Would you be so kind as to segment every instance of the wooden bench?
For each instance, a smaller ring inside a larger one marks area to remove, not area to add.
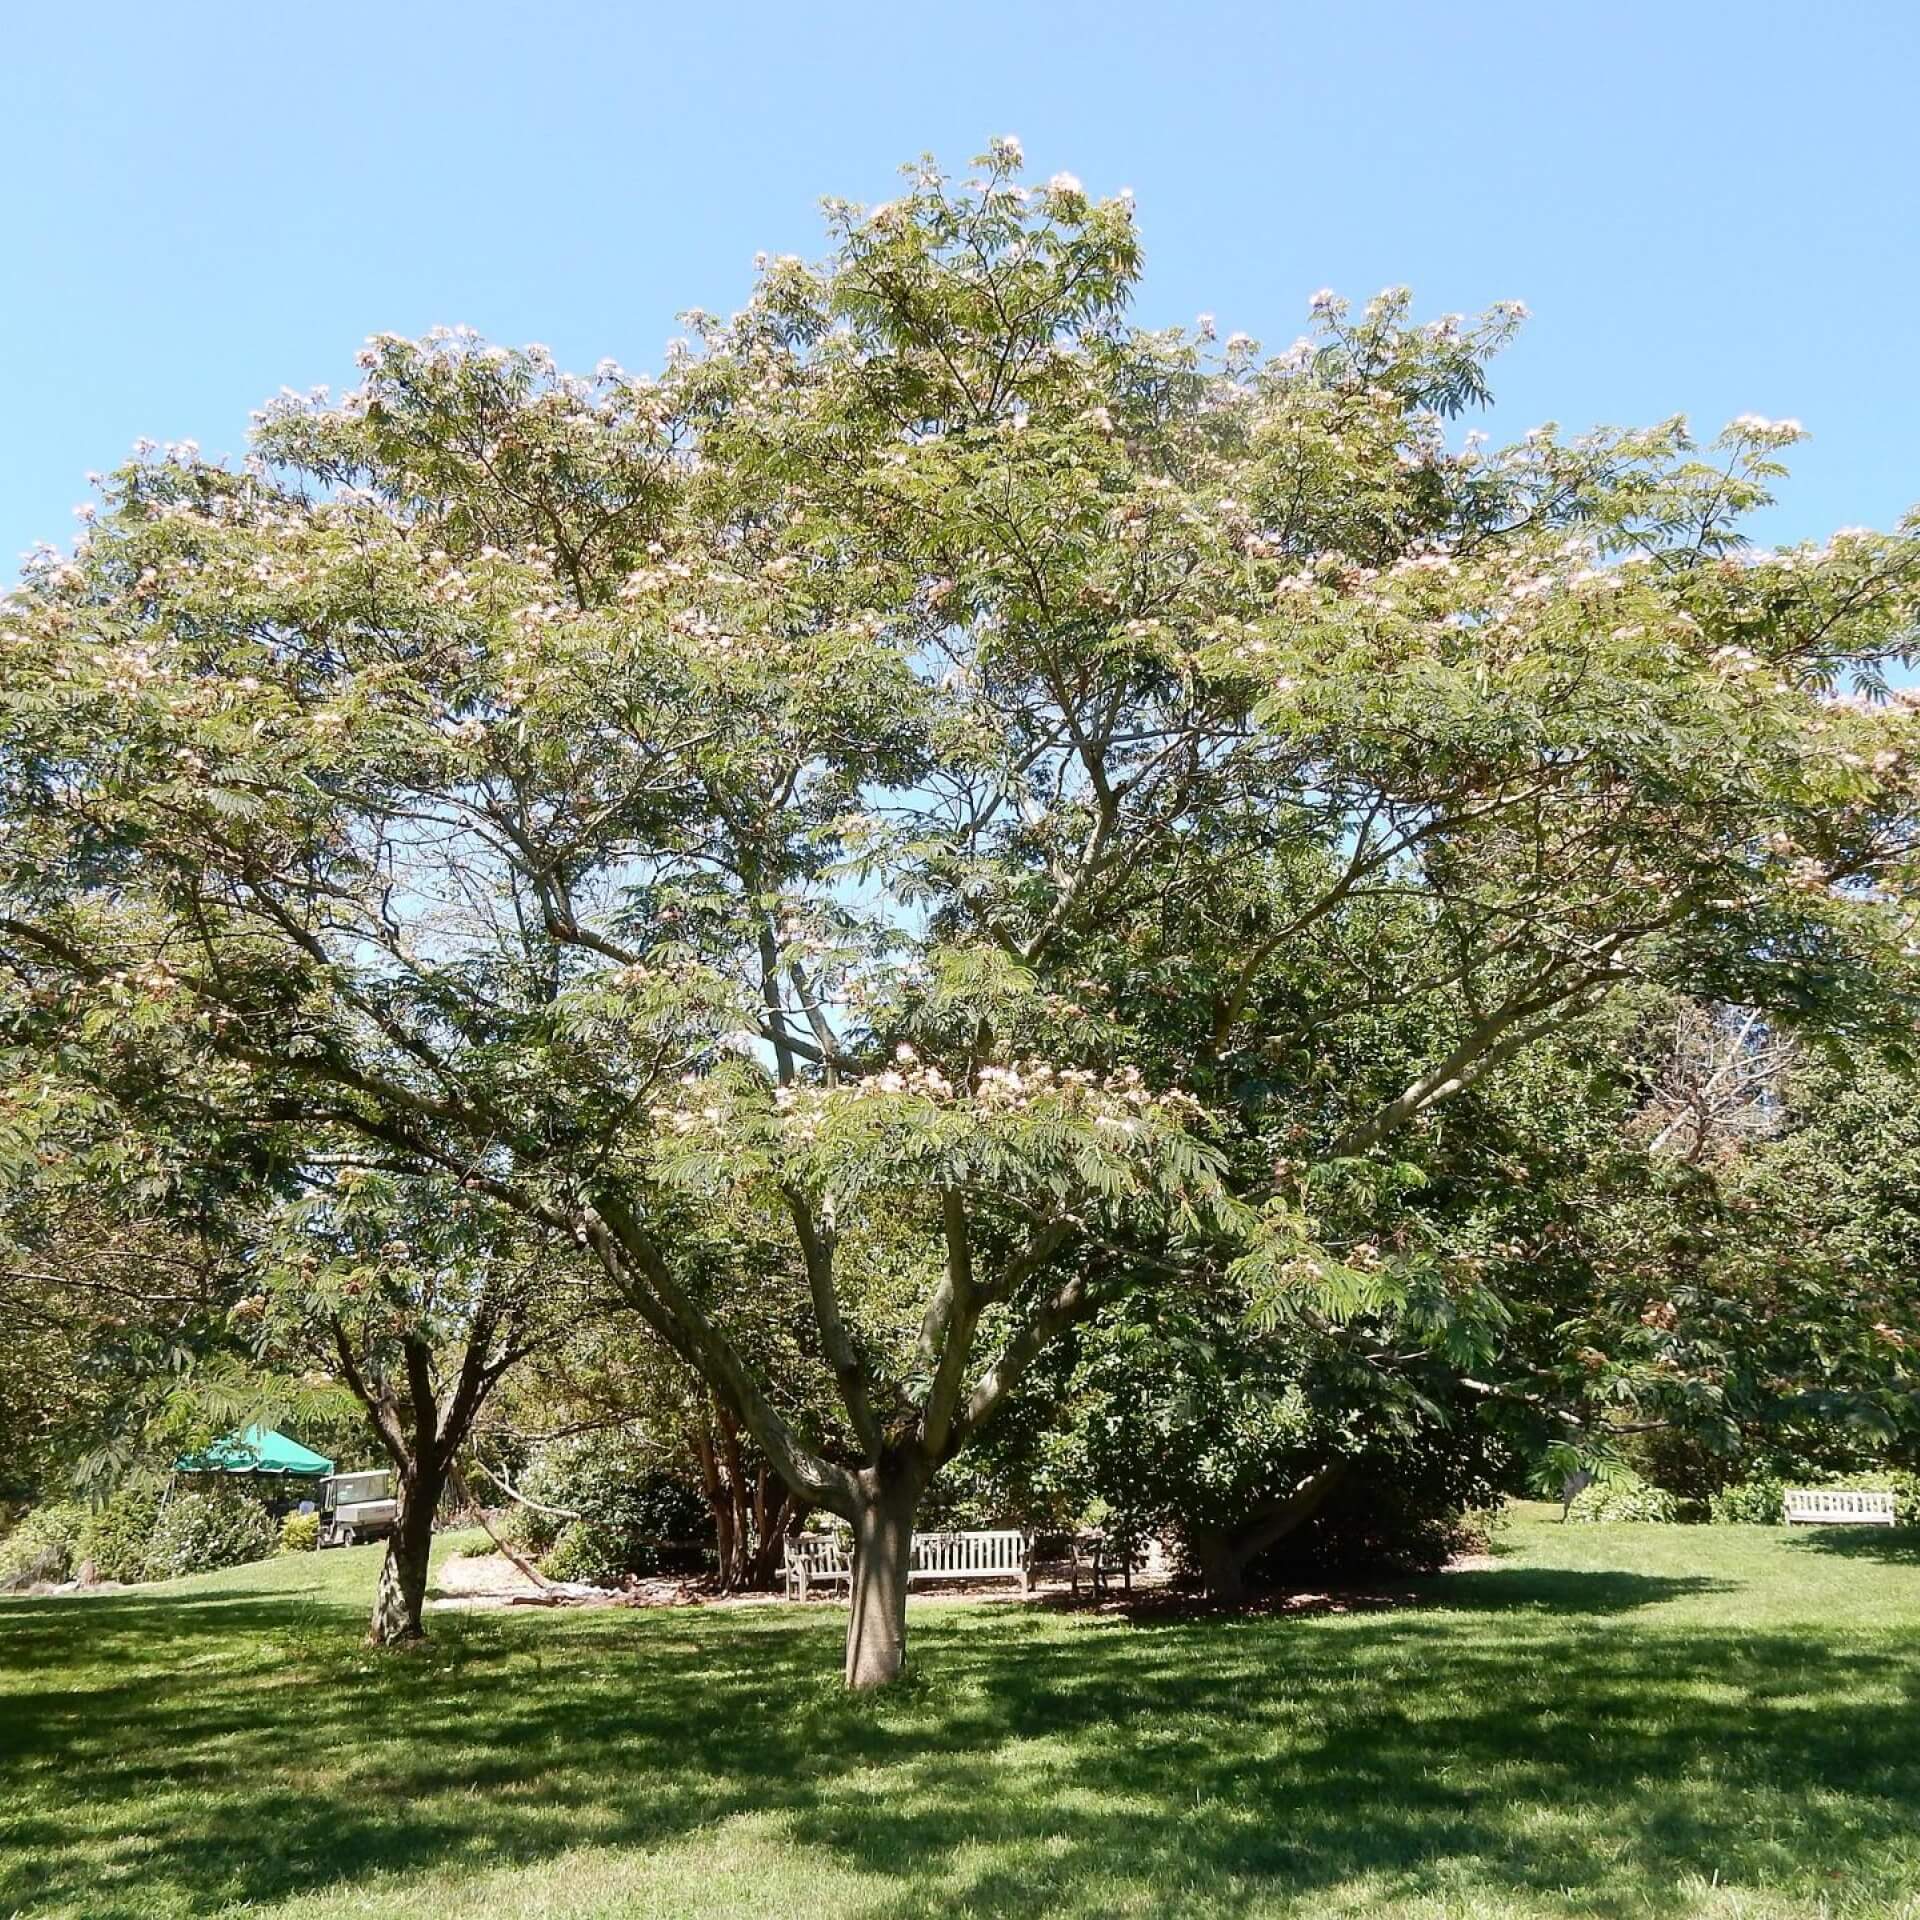
[[[851,1584],[852,1564],[850,1552],[837,1536],[827,1533],[804,1533],[786,1539],[783,1569],[787,1599],[806,1600],[811,1586],[825,1586],[841,1581]]]
[[[910,1547],[908,1583],[948,1580],[965,1582],[1003,1579],[1016,1580],[1024,1597],[1030,1590],[1030,1562],[1027,1536],[1018,1529],[915,1533]],[[803,1534],[787,1542],[784,1566],[787,1598],[805,1600],[811,1589],[845,1583],[851,1589],[854,1565],[851,1550],[837,1535]]]
[[[1822,1525],[1845,1524],[1893,1526],[1896,1522],[1896,1496],[1891,1491],[1786,1489],[1783,1498],[1783,1511],[1786,1524]]]

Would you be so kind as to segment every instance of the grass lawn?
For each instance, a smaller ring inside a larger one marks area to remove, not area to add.
[[[1920,1540],[1909,1534],[1559,1525],[1523,1508],[1498,1565],[1418,1584],[1413,1604],[1394,1610],[1141,1625],[1000,1604],[914,1602],[912,1677],[878,1700],[838,1692],[838,1607],[438,1615],[428,1652],[381,1658],[358,1647],[378,1549],[300,1557],[113,1597],[0,1602],[0,1915],[487,1916],[1103,1916],[1920,1915]]]

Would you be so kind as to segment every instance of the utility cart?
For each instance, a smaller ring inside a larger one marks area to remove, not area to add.
[[[396,1524],[398,1507],[391,1472],[384,1469],[330,1476],[321,1483],[321,1528],[319,1540],[320,1547],[346,1546],[387,1536]]]

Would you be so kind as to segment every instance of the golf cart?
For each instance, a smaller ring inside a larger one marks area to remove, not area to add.
[[[329,1476],[321,1484],[319,1547],[347,1546],[383,1537],[392,1531],[398,1514],[391,1473],[386,1469]]]

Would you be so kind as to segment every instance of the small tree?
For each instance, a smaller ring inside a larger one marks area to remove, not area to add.
[[[343,1382],[357,1400],[394,1471],[397,1513],[379,1575],[369,1628],[370,1643],[394,1647],[420,1639],[434,1519],[459,1458],[501,1377],[553,1335],[569,1289],[540,1238],[449,1183],[425,1177],[397,1180],[348,1161],[312,1171],[314,1191],[280,1212],[273,1241],[262,1252],[263,1291],[241,1303],[240,1314],[259,1321],[258,1359],[307,1367],[307,1386]]]

